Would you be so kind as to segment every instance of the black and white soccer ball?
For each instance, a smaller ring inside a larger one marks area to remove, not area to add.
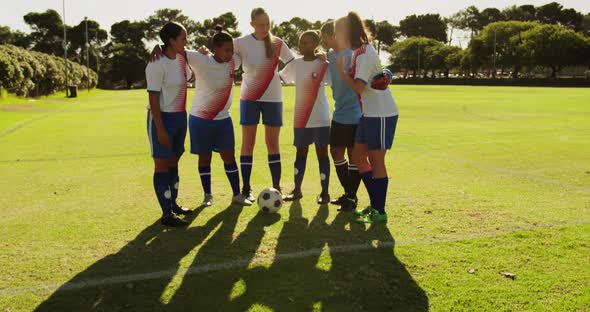
[[[283,200],[281,192],[274,188],[269,188],[262,190],[258,197],[257,202],[259,207],[262,212],[271,214],[273,213],[277,213],[283,204]]]

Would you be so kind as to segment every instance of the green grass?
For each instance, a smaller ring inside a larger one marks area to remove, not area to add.
[[[33,102],[8,96],[0,100],[0,213],[0,311],[50,310],[54,311],[117,310],[274,311],[380,311],[467,310],[471,311],[544,310],[580,311],[590,309],[590,143],[590,89],[400,86],[391,88],[401,112],[393,150],[386,155],[391,182],[388,197],[389,222],[386,227],[353,225],[351,214],[338,214],[333,207],[319,207],[314,202],[319,183],[316,160],[310,154],[301,204],[286,204],[277,216],[259,215],[256,207],[233,207],[220,157],[214,157],[213,172],[214,207],[197,210],[188,229],[166,230],[156,223],[160,213],[151,186],[152,164],[145,127],[147,97],[145,91],[83,91],[76,100],[55,96]],[[194,209],[202,199],[196,156],[186,153],[180,164],[181,184],[179,202]],[[292,108],[294,88],[285,88],[285,126],[281,133],[284,190],[293,186]],[[253,185],[257,191],[271,184],[262,132],[254,156]],[[165,271],[159,278],[70,289],[89,281]],[[369,244],[375,240],[396,243],[369,250],[342,250],[342,246]],[[336,196],[342,193],[333,172],[330,194]],[[239,117],[237,97],[232,112],[237,127]],[[367,205],[369,199],[361,185],[360,202]],[[500,271],[517,274],[515,281],[499,275]],[[233,265],[211,270],[218,263]],[[237,142],[242,133],[236,127]],[[53,286],[66,284],[60,291]]]

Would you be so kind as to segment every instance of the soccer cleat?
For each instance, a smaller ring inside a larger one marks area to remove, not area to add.
[[[205,194],[204,200],[203,201],[201,205],[201,207],[207,207],[212,206],[213,202],[213,195],[211,194]]]
[[[301,190],[295,189],[288,195],[283,197],[283,200],[286,201],[293,201],[301,199],[303,196]]]
[[[329,203],[330,203],[330,195],[327,193],[321,193],[317,198],[317,203],[321,205],[325,205]]]
[[[233,197],[232,202],[233,203],[243,206],[250,206],[253,204],[246,196],[242,194],[238,194]]]
[[[371,213],[372,209],[371,207],[367,207],[367,208],[360,210],[355,210],[354,213],[357,216],[365,216]]]
[[[357,204],[356,200],[351,199],[347,197],[343,200],[343,202],[338,209],[338,211],[355,211]]]
[[[361,223],[371,224],[376,223],[387,223],[387,214],[380,214],[377,210],[373,209],[372,208],[370,214],[358,217],[354,222]]]
[[[253,193],[251,189],[242,188],[242,195],[244,195],[248,201],[252,202],[252,203],[256,201],[256,199],[253,195]]]
[[[333,200],[332,199],[330,203],[334,205],[341,206],[344,202],[344,200],[348,197],[346,196],[348,195],[344,194],[339,197],[339,198]]]
[[[185,227],[189,225],[189,223],[172,213],[165,215],[161,218],[161,220],[160,221],[162,225],[172,227]]]
[[[178,215],[188,215],[192,213],[193,213],[193,211],[189,209],[184,208],[180,206],[177,204],[175,204],[172,209],[172,212]]]

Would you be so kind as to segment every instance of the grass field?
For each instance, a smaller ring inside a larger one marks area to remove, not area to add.
[[[59,95],[34,101],[18,100],[9,97],[0,101],[0,211],[0,311],[161,311],[310,311],[438,311],[459,310],[482,311],[590,311],[590,89],[399,86],[392,89],[401,111],[394,149],[386,156],[391,179],[388,197],[389,223],[385,226],[363,226],[352,223],[353,217],[314,203],[319,185],[317,163],[311,153],[301,203],[286,204],[277,215],[260,215],[256,207],[231,207],[229,189],[219,156],[214,159],[213,176],[214,206],[197,210],[188,229],[164,229],[157,222],[160,213],[151,185],[152,168],[145,128],[146,91],[82,91],[78,99],[65,99]],[[180,165],[181,182],[179,203],[195,209],[202,199],[195,155],[185,154]],[[282,134],[283,188],[289,191],[293,185],[292,108],[294,89],[285,87],[285,124]],[[271,184],[262,134],[255,151],[253,185],[257,191]],[[341,193],[334,171],[331,186],[332,197]],[[361,185],[360,203],[368,204],[368,196]],[[239,116],[237,104],[232,109],[235,125]],[[514,280],[501,275],[499,271],[517,274]]]

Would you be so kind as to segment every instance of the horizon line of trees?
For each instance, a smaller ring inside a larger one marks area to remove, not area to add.
[[[590,66],[590,13],[584,14],[555,2],[539,6],[530,5],[510,6],[503,9],[491,8],[480,10],[473,5],[447,17],[436,14],[409,15],[396,26],[388,21],[364,20],[373,35],[372,43],[379,52],[387,52],[392,64],[390,68],[406,76],[421,77],[450,76],[452,72],[471,77],[493,76],[507,72],[514,78],[520,77],[522,72],[542,68],[549,69],[548,77],[555,78],[562,68],[569,66]],[[221,23],[234,38],[239,36],[237,17],[231,11],[204,21],[195,21],[178,9],[160,9],[144,19],[137,21],[123,20],[112,25],[109,31],[102,29],[99,23],[93,20],[83,21],[74,26],[66,25],[67,34],[67,55],[70,60],[82,64],[88,63],[100,75],[99,88],[130,88],[144,84],[144,69],[151,45],[158,41],[158,31],[167,21],[178,21],[187,28],[189,48],[195,48],[207,44],[215,26]],[[0,25],[0,45],[10,44],[31,50],[63,57],[63,22],[59,13],[51,9],[44,12],[31,12],[22,17],[32,30],[28,34]],[[311,29],[319,29],[324,21],[310,21],[298,16],[287,21],[272,24],[272,32],[283,39],[292,49],[297,50],[299,33]],[[469,37],[469,43],[464,49],[453,42],[456,31],[465,31]],[[88,27],[88,46],[86,46],[86,27]]]

